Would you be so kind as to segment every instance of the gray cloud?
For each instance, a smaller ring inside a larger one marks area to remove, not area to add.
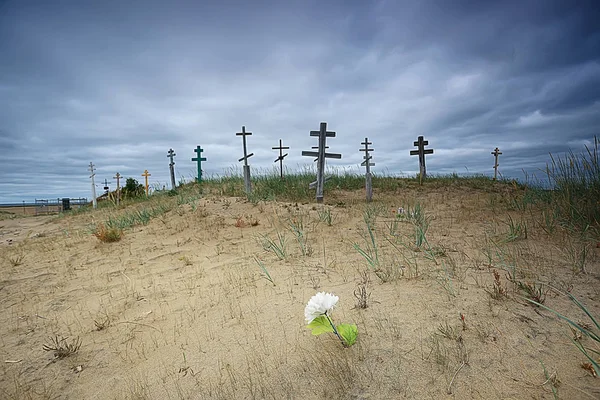
[[[329,165],[358,171],[363,154],[357,150],[366,136],[374,145],[375,172],[414,173],[418,168],[416,157],[408,156],[417,135],[424,135],[436,152],[427,159],[429,173],[467,172],[492,174],[494,147],[502,149],[501,169],[504,176],[519,177],[544,169],[549,153],[560,154],[571,148],[577,151],[590,144],[600,125],[600,13],[593,2],[530,1],[480,2],[465,1],[285,2],[186,1],[169,3],[155,1],[105,2],[90,4],[7,1],[0,8],[0,53],[4,55],[0,68],[0,145],[4,153],[0,161],[0,202],[47,197],[90,196],[89,161],[96,163],[98,182],[112,178],[117,171],[140,180],[144,168],[152,173],[151,180],[160,186],[169,182],[167,150],[176,149],[176,174],[190,180],[196,172],[194,147],[201,145],[208,160],[202,167],[208,175],[240,170],[241,138],[235,136],[243,124],[254,134],[248,138],[252,169],[269,172],[278,153],[271,149],[280,139],[291,148],[285,162],[292,170],[313,164],[311,159],[300,154],[317,143],[308,133],[325,120],[338,136],[329,140],[330,151],[344,154],[342,160],[332,160]]]

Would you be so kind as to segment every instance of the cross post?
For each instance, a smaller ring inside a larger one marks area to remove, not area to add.
[[[369,153],[370,151],[374,151],[374,149],[368,147],[372,143],[368,141],[368,138],[365,138],[365,141],[360,143],[366,147],[358,150],[360,151],[364,151],[365,155],[363,156],[364,160],[360,165],[366,167],[366,196],[367,202],[372,202],[372,175],[370,169],[370,167],[376,164],[371,162],[372,157]]]
[[[317,180],[308,186],[311,187],[316,186],[316,199],[317,203],[323,203],[323,190],[325,179],[324,175],[325,167],[325,158],[332,158],[341,159],[341,154],[331,153],[326,153],[325,150],[327,148],[326,143],[326,137],[335,137],[336,133],[331,131],[327,131],[327,122],[321,122],[319,131],[310,131],[310,136],[318,137],[318,152],[310,151],[303,151],[301,156],[317,157]]]
[[[170,168],[170,176],[171,180],[172,190],[176,190],[175,178],[174,167],[175,163],[173,159],[173,157],[177,154],[175,154],[173,149],[171,148],[170,148],[167,156],[170,160],[169,166]]]
[[[145,177],[145,187],[146,195],[148,198],[149,192],[149,190],[148,177],[152,175],[147,171],[147,168],[141,176]]]
[[[420,179],[420,184],[426,178],[426,174],[425,155],[434,153],[434,149],[425,149],[425,146],[428,145],[428,141],[424,140],[424,136],[419,136],[417,141],[414,141],[414,146],[417,146],[418,150],[411,150],[410,155],[419,155]]]
[[[116,198],[117,206],[119,205],[120,199],[120,181],[121,175],[117,172],[115,176],[112,178],[116,179],[117,185],[117,186],[116,193],[117,191]]]
[[[494,172],[494,176],[493,181],[497,180],[497,170],[499,165],[498,160],[499,155],[503,154],[501,153],[498,147],[494,148],[496,149],[490,153],[495,156]]]
[[[243,172],[244,174],[245,190],[247,194],[251,193],[251,186],[250,167],[248,164],[248,158],[254,155],[253,153],[247,154],[246,136],[252,135],[252,132],[246,132],[245,127],[246,126],[242,126],[242,132],[235,133],[238,136],[242,136],[243,142],[243,148],[244,156],[238,160],[239,162],[244,161]]]
[[[279,150],[279,157],[273,162],[275,162],[279,161],[280,165],[280,177],[283,181],[283,160],[288,154],[287,152],[284,156],[283,151],[284,149],[288,149],[291,147],[285,146],[285,148],[282,144],[282,140],[280,138],[279,143],[279,147],[272,147],[273,150]]]
[[[89,169],[91,172],[91,176],[90,176],[92,183],[91,181],[92,187],[92,192],[93,208],[96,209],[97,207],[97,201],[95,187],[95,179],[94,181],[95,173],[95,167],[92,162],[90,162]]]
[[[201,154],[204,150],[199,146],[197,146],[194,150],[197,154],[198,155],[190,160],[198,162],[197,163],[197,167],[198,173],[197,182],[200,183],[202,179],[202,174],[201,163],[202,161],[206,161],[206,158],[201,156]]]

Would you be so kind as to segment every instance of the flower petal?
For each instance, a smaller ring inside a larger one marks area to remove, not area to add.
[[[305,309],[305,318],[307,323],[311,323],[314,319],[326,313],[332,309],[336,305],[340,298],[330,293],[319,292],[311,298],[308,303]]]

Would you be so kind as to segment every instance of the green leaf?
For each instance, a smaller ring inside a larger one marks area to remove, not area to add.
[[[337,326],[338,333],[344,340],[348,346],[352,346],[356,342],[357,338],[358,332],[357,326],[355,324],[349,325],[351,324],[341,324]]]
[[[333,332],[333,329],[326,316],[322,315],[314,319],[307,327],[312,330],[312,334],[316,336],[324,333]]]

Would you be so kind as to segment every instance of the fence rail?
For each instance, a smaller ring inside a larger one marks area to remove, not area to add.
[[[23,201],[19,203],[6,203],[0,204],[0,210],[5,209],[9,212],[21,212],[24,214],[35,215],[56,213],[87,205],[89,203],[87,198],[57,198],[55,199],[37,199],[33,202]]]

